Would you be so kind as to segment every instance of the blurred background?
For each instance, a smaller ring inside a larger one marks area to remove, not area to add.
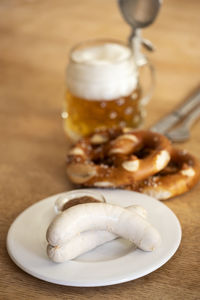
[[[65,72],[70,48],[75,44],[86,39],[97,38],[114,38],[126,41],[131,30],[121,17],[116,0],[8,0],[0,0],[0,132],[2,141],[1,146],[1,167],[8,176],[14,174],[16,191],[23,185],[23,196],[29,191],[36,191],[38,200],[44,196],[47,187],[49,194],[64,190],[68,185],[65,174],[64,163],[67,148],[67,144],[62,125],[60,114],[65,91]],[[155,23],[143,31],[143,36],[151,40],[157,49],[154,53],[148,54],[156,69],[156,86],[153,97],[147,108],[148,113],[145,125],[147,127],[154,123],[169,111],[191,91],[199,82],[200,58],[199,20],[200,0],[165,0]],[[192,135],[193,139],[199,141],[198,124],[194,129]],[[196,143],[195,149],[198,154],[200,150],[200,143]],[[26,174],[26,178],[20,176],[21,167]],[[187,144],[188,150],[193,150],[194,146]],[[11,185],[13,175],[9,178]],[[31,184],[33,178],[35,183]]]
[[[68,58],[69,49],[76,43],[86,39],[108,37],[126,40],[130,32],[129,26],[124,22],[118,8],[116,0],[42,0],[0,0],[0,36],[1,40],[0,47],[1,71],[1,93],[5,92],[3,87],[6,80],[6,97],[1,95],[1,101],[10,101],[9,112],[23,109],[28,113],[34,113],[34,109],[41,110],[46,105],[46,113],[59,111],[64,91],[65,69]],[[196,86],[199,81],[200,53],[200,20],[199,22],[200,1],[196,0],[165,0],[155,23],[148,28],[143,30],[143,36],[151,40],[155,45],[157,49],[150,57],[157,70],[157,82],[153,100],[160,116],[163,112],[163,102],[177,101],[185,96],[185,92]],[[9,93],[17,95],[15,99],[10,99]],[[12,90],[8,91],[7,87],[9,83]],[[157,120],[156,115],[151,116]]]

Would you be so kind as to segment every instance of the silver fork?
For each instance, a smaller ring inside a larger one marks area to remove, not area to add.
[[[191,112],[188,115],[180,125],[174,129],[167,133],[164,134],[172,141],[175,142],[183,142],[189,139],[190,137],[190,130],[192,126],[195,122],[200,116],[200,106],[199,106],[196,108]]]

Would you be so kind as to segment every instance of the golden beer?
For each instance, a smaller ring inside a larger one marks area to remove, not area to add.
[[[80,45],[72,50],[67,71],[67,83],[68,87],[62,115],[64,123],[64,128],[67,135],[74,141],[80,137],[88,134],[92,132],[96,129],[101,129],[112,128],[117,126],[124,127],[139,127],[143,118],[143,105],[141,104],[142,92],[139,86],[137,68],[131,50],[124,44],[120,42],[106,41],[91,41]]]
[[[123,127],[132,127],[136,128],[141,124],[142,120],[142,108],[140,105],[140,96],[141,92],[139,88],[134,90],[132,94],[128,96],[108,101],[88,101],[88,100],[79,98],[73,95],[68,91],[66,95],[65,111],[67,112],[68,116],[64,121],[64,125],[66,133],[71,136],[70,132],[76,136],[77,135],[84,136],[90,133],[96,129],[105,128],[109,128],[118,126]]]

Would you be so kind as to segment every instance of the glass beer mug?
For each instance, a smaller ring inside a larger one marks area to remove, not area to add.
[[[144,116],[144,106],[151,93],[144,96],[144,91],[139,74],[139,69],[143,66],[147,66],[149,71],[148,75],[150,84],[150,91],[152,88],[153,69],[146,59],[144,61],[144,54],[141,56],[143,59],[139,61],[136,57],[134,51],[123,42],[110,40],[94,40],[81,43],[72,49],[70,55],[69,63],[67,67],[67,89],[62,116],[64,123],[64,128],[67,135],[73,142],[81,137],[89,134],[96,129],[103,129],[117,127],[127,127],[138,128],[142,123]]]

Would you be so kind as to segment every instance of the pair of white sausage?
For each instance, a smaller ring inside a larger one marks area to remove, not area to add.
[[[66,210],[56,217],[50,225],[47,231],[47,240],[49,243],[47,250],[48,255],[54,262],[62,262],[76,257],[108,241],[110,241],[120,236],[134,243],[139,248],[145,251],[151,251],[155,249],[160,242],[160,236],[156,229],[144,219],[146,211],[142,208],[137,206],[130,207],[128,209],[105,203],[88,203],[74,206]]]
[[[89,251],[109,241],[111,241],[117,238],[118,238],[118,236],[110,232],[103,230],[88,230],[90,231],[83,232],[79,234],[74,237],[68,242],[61,246],[54,247],[49,244],[47,248],[47,251],[48,255],[53,261],[58,262],[64,262],[64,261],[73,259],[80,255]],[[136,212],[142,216],[142,217],[146,218],[146,211],[143,207],[135,205],[134,205],[127,208],[128,210]]]

